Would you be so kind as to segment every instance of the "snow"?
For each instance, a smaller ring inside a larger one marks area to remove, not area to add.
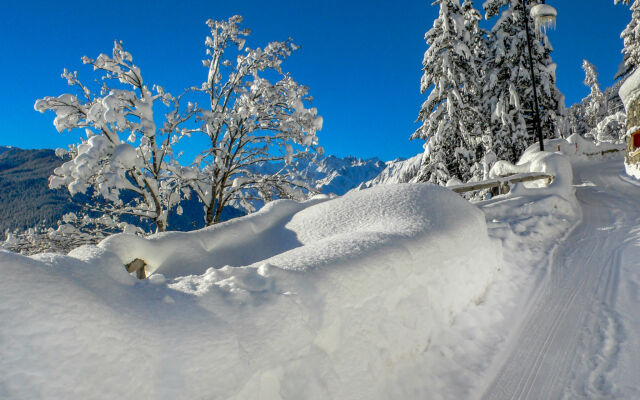
[[[537,4],[531,8],[530,15],[534,20],[537,33],[538,32],[546,32],[546,29],[555,27],[556,20],[557,14],[557,10],[553,7],[549,5],[545,4]]]
[[[137,163],[137,153],[134,147],[127,143],[122,143],[114,148],[112,158],[112,162],[114,165],[127,170],[133,168]]]
[[[55,398],[207,398],[388,398],[430,391],[424,372],[413,367],[437,335],[459,314],[481,302],[500,265],[499,244],[489,237],[483,212],[447,189],[425,184],[385,185],[332,199],[325,196],[302,203],[277,200],[258,213],[192,233],[167,232],[146,240],[123,234],[114,236],[97,245],[78,248],[66,256],[46,254],[29,257],[0,251],[0,315],[4,316],[0,334],[4,338],[0,353],[0,393],[7,398],[31,398],[43,393]],[[139,282],[124,271],[122,263],[134,257],[145,257],[157,274]]]
[[[640,69],[638,69],[629,76],[624,82],[620,88],[618,93],[623,102],[626,110],[628,109],[631,103],[637,99],[640,95]]]
[[[485,378],[485,384],[476,397],[486,399],[510,399],[516,397],[525,399],[638,398],[640,391],[636,378],[640,366],[636,357],[640,327],[640,318],[637,307],[639,280],[636,270],[638,250],[638,222],[637,197],[640,193],[638,185],[624,176],[621,157],[594,162],[582,162],[575,164],[577,198],[583,211],[580,223],[568,232],[561,246],[551,252],[538,282],[532,291],[523,294],[521,302],[521,318],[513,324],[511,338],[503,343],[503,349]]]
[[[640,165],[636,164],[632,164],[628,163],[625,161],[624,165],[626,174],[637,179],[640,179]]]
[[[491,173],[548,173],[555,177],[549,187],[539,181],[516,185],[509,194],[471,204],[446,188],[423,184],[387,184],[348,193],[340,197],[319,196],[305,202],[273,201],[257,213],[194,232],[165,232],[146,239],[124,234],[112,236],[99,245],[79,247],[67,255],[40,254],[28,257],[0,250],[0,397],[9,399],[38,398],[128,398],[343,399],[580,398],[635,398],[640,391],[634,377],[640,367],[634,354],[640,335],[640,315],[637,310],[640,277],[633,268],[638,252],[638,184],[624,175],[619,152],[600,161],[585,158],[599,147],[573,138],[545,142],[549,152],[539,152],[533,145],[516,164],[498,163]],[[141,281],[126,273],[122,264],[141,257],[149,264],[150,278]]]

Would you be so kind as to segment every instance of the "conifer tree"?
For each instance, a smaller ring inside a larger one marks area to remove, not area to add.
[[[624,47],[622,51],[624,55],[624,62],[628,71],[634,70],[640,63],[640,3],[636,0],[632,2],[629,0],[615,0],[616,5],[621,2],[625,4],[631,3],[631,7],[632,15],[631,20],[623,32],[620,34],[624,42]]]
[[[532,30],[535,24],[530,16],[531,6],[535,5],[536,1],[528,2],[526,11],[522,0],[488,0],[483,4],[487,18],[499,17],[491,32],[489,40],[489,53],[485,86],[486,102],[491,107],[492,131],[492,139],[495,152],[500,159],[516,162],[525,149],[537,140],[533,122],[533,81],[530,72],[530,63],[525,26],[525,21]],[[539,31],[532,39],[532,50],[533,66],[538,97],[540,122],[544,138],[557,137],[557,122],[564,110],[564,98],[556,86],[555,69],[556,65],[552,62],[551,55],[552,48],[546,35]]]
[[[423,61],[423,76],[421,82],[422,93],[430,90],[427,100],[422,104],[418,119],[423,123],[410,138],[427,140],[421,166],[415,181],[428,181],[443,185],[453,178],[462,181],[467,181],[473,176],[474,166],[477,162],[473,136],[478,134],[478,121],[482,119],[482,111],[478,106],[480,77],[477,68],[480,63],[476,60],[478,30],[471,11],[467,12],[468,20],[464,16],[458,0],[438,0],[434,3],[440,6],[439,17],[435,20],[432,28],[424,36],[429,47],[425,53]]]
[[[584,101],[584,121],[586,130],[588,135],[593,135],[593,132],[591,132],[606,115],[606,100],[603,91],[600,89],[598,81],[598,74],[594,65],[584,59],[582,67],[585,72],[585,77],[584,84],[590,88],[590,93]]]
[[[473,114],[475,122],[470,128],[477,162],[472,169],[472,179],[482,180],[488,178],[489,171],[496,159],[493,149],[490,125],[490,109],[484,101],[483,83],[487,75],[488,47],[488,32],[480,27],[478,22],[482,20],[482,15],[474,6],[472,0],[464,0],[461,7],[465,22],[465,26],[470,35],[470,41],[472,45],[472,49],[474,70],[477,72],[478,80],[475,85],[470,85],[470,92],[467,100],[482,112]]]

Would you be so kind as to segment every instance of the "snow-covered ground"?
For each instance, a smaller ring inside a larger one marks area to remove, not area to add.
[[[522,298],[522,319],[512,327],[513,333],[505,343],[488,375],[486,390],[479,391],[484,399],[574,399],[578,398],[599,399],[640,399],[640,384],[637,379],[640,369],[640,360],[637,355],[640,348],[640,273],[637,268],[640,255],[640,211],[637,200],[640,195],[640,183],[625,175],[622,159],[617,158],[606,161],[575,164],[577,197],[582,208],[583,219],[556,250],[534,290]]]
[[[633,378],[640,370],[633,348],[639,348],[640,319],[637,310],[640,280],[633,261],[640,250],[640,212],[634,204],[640,188],[631,178],[624,177],[622,160],[574,162],[575,178],[568,158],[560,154],[527,152],[519,166],[501,165],[502,171],[549,172],[557,176],[549,188],[536,183],[516,186],[511,194],[473,205],[447,189],[424,184],[381,185],[335,198],[318,197],[303,203],[276,201],[254,214],[195,232],[161,234],[147,240],[119,234],[94,247],[83,247],[65,256],[47,254],[30,257],[0,251],[0,398],[131,398],[362,399],[561,398],[637,398],[639,389]],[[123,264],[142,257],[153,276],[139,282],[124,271]]]

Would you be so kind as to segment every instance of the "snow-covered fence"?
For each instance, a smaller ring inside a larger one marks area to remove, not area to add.
[[[535,173],[531,173],[509,174],[492,179],[464,184],[451,186],[447,187],[451,190],[457,193],[462,193],[487,189],[498,188],[499,195],[508,193],[513,184],[517,183],[534,181],[539,180],[545,180],[547,185],[551,184],[555,178],[553,174]]]

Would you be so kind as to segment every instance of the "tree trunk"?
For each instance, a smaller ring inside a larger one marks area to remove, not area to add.
[[[153,221],[156,223],[156,233],[163,232],[167,231],[166,230],[166,226],[164,222],[164,221],[157,219]]]

